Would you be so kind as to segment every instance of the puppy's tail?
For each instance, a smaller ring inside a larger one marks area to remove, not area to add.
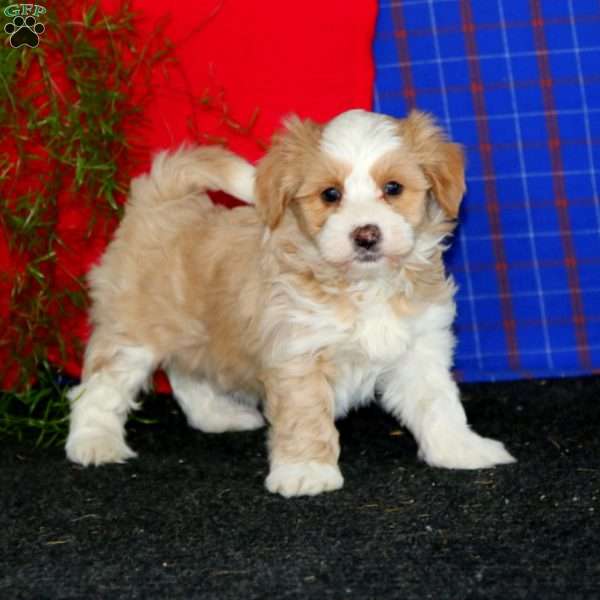
[[[254,204],[254,184],[255,168],[241,157],[221,147],[214,146],[198,147],[183,146],[174,152],[163,151],[156,155],[149,174],[138,177],[131,182],[131,197],[141,202],[156,205],[183,198],[193,192],[214,191],[222,191],[250,204]]]

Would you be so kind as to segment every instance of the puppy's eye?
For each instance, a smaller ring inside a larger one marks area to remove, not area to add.
[[[383,189],[385,196],[399,196],[402,192],[404,188],[401,184],[395,181],[389,181],[384,185]]]
[[[338,202],[342,199],[342,194],[340,190],[334,187],[330,187],[321,192],[321,197],[323,201],[329,204],[333,204]]]

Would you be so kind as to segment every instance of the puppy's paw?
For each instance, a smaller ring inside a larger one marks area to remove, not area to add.
[[[69,460],[84,466],[94,465],[96,466],[107,463],[123,463],[128,459],[136,456],[135,452],[128,447],[121,433],[116,433],[96,428],[87,428],[69,434],[66,444],[66,453]]]
[[[278,493],[287,498],[295,496],[308,495],[316,495],[323,492],[340,489],[343,485],[343,477],[337,465],[333,465],[315,462],[294,464],[282,464],[273,466],[265,482],[266,488],[273,493]]]
[[[428,443],[422,445],[418,455],[430,466],[454,469],[475,469],[490,468],[496,465],[505,464],[516,462],[515,458],[510,455],[501,442],[491,439],[482,437],[467,428],[459,430],[449,430],[437,435],[435,439],[430,439]]]

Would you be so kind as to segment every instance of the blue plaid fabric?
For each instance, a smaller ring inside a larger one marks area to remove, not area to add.
[[[401,117],[414,107],[433,113],[455,141],[464,144],[468,155],[467,192],[461,215],[461,224],[446,261],[459,285],[456,370],[460,380],[486,380],[600,373],[600,3],[596,0],[381,0],[374,49],[376,67],[375,110]]]

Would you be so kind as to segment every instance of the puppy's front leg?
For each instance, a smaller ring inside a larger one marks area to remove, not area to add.
[[[417,340],[407,359],[389,374],[384,383],[382,404],[411,430],[419,445],[419,456],[431,466],[458,469],[471,469],[488,468],[498,464],[510,463],[515,461],[500,442],[480,436],[469,428],[459,396],[459,391],[449,372],[450,363],[451,333],[444,331],[429,334]]]
[[[288,497],[303,495],[313,495],[342,488],[343,478],[337,464],[339,453],[339,436],[334,424],[333,390],[322,373],[315,371],[299,376],[290,376],[280,371],[271,373],[265,381],[266,391],[266,415],[271,425],[269,434],[270,472],[266,480],[266,486],[269,491]]]

